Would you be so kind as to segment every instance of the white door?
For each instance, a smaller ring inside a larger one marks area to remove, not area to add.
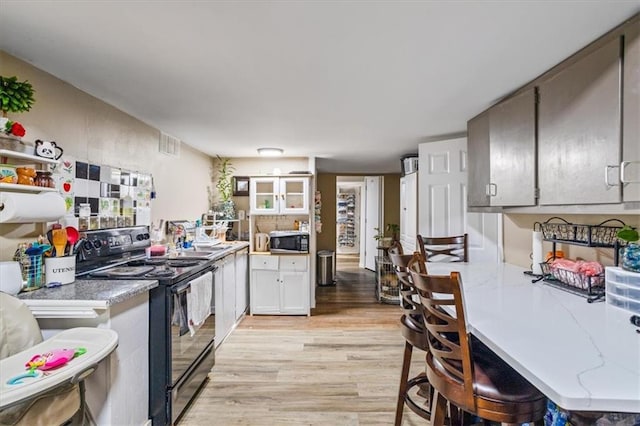
[[[360,241],[364,249],[364,262],[365,269],[375,270],[375,258],[377,254],[377,248],[378,242],[373,238],[378,232],[375,228],[384,231],[383,225],[382,202],[382,176],[367,176],[365,179],[365,210],[364,215],[365,225],[364,242]]]
[[[223,338],[227,336],[235,323],[236,291],[235,262],[235,255],[229,255],[223,259],[223,286],[222,294],[223,302],[223,325],[222,334]],[[220,332],[216,327],[216,334]],[[219,316],[217,313],[216,318]]]
[[[250,214],[254,215],[265,214],[275,214],[279,213],[279,207],[278,203],[280,187],[278,178],[268,177],[252,177],[250,180]]]
[[[419,144],[419,209],[418,231],[421,235],[437,237],[457,235],[469,233],[469,262],[502,262],[502,215],[495,213],[467,213],[467,138],[460,138],[440,141]]]
[[[309,213],[309,198],[308,194],[309,180],[307,177],[289,177],[285,178],[280,178],[280,208],[279,212],[282,214],[299,214],[301,215]]]
[[[223,338],[222,332],[224,329],[224,310],[223,287],[223,265],[220,265],[214,274],[214,301],[215,323],[215,329],[219,330],[219,334],[216,334],[215,339],[215,346],[217,347],[222,342]]]
[[[281,313],[296,314],[308,314],[308,301],[309,277],[307,272],[285,271],[281,271],[280,276],[281,293],[280,306]]]

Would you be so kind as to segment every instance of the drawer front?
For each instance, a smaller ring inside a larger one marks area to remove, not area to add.
[[[251,269],[276,270],[278,270],[278,256],[264,255],[251,255]]]
[[[308,256],[280,256],[280,271],[306,271],[308,268],[307,264],[308,260]]]

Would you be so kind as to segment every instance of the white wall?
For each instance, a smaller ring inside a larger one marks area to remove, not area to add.
[[[160,131],[64,82],[0,50],[0,75],[7,76],[16,75],[20,81],[28,80],[34,87],[36,100],[31,111],[21,114],[9,114],[9,118],[19,121],[25,126],[27,133],[23,139],[31,142],[37,139],[54,140],[64,149],[65,153],[81,160],[137,171],[151,173],[154,177],[157,197],[152,204],[152,220],[165,219],[195,219],[208,209],[207,187],[210,183],[211,158],[183,143],[180,158],[165,155],[158,152],[158,141]],[[0,226],[0,260],[10,260],[19,241],[31,241],[42,232],[42,227],[31,224],[19,225],[5,224]]]

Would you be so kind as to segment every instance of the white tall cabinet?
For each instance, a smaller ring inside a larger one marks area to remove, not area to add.
[[[249,302],[251,315],[309,315],[313,299],[312,288],[316,281],[312,279],[313,262],[310,254],[273,254],[269,252],[256,252],[253,238],[256,232],[266,233],[276,230],[293,230],[295,222],[308,222],[310,235],[314,232],[311,214],[311,194],[310,175],[289,175],[285,176],[250,176],[250,230],[251,246],[249,263],[250,269]]]
[[[404,253],[411,253],[416,250],[416,237],[418,233],[418,171],[401,177],[400,182],[400,242],[403,248]]]

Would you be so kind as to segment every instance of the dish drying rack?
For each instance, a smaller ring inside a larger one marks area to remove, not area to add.
[[[626,224],[618,219],[609,219],[596,225],[578,224],[571,223],[560,217],[552,217],[546,221],[534,223],[534,231],[541,231],[545,241],[552,242],[552,257],[545,262],[540,263],[543,274],[532,282],[542,281],[552,286],[587,298],[588,303],[605,298],[605,280],[604,273],[594,276],[559,268],[555,268],[548,262],[555,259],[557,243],[596,248],[612,248],[614,252],[614,262],[617,267],[619,260],[619,252],[624,243],[617,238],[617,232]]]

